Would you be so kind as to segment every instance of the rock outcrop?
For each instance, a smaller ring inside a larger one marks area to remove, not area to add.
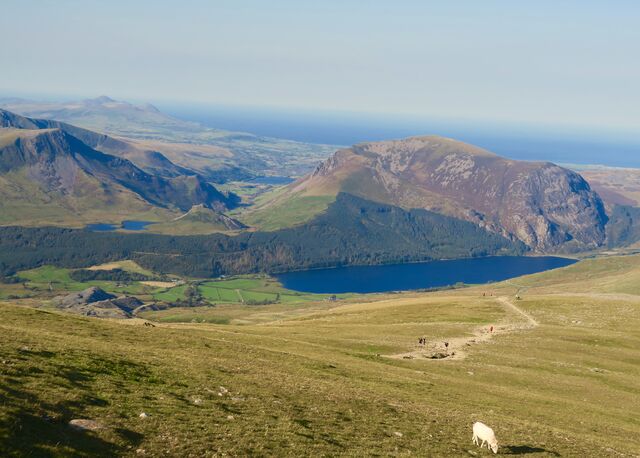
[[[536,251],[545,252],[596,248],[604,243],[607,218],[601,198],[578,173],[547,162],[530,162],[509,160],[477,147],[453,140],[435,136],[426,136],[400,140],[360,144],[338,151],[308,176],[290,186],[289,192],[316,195],[346,192],[368,199],[409,208],[422,208],[474,222],[480,226],[514,240],[520,240]]]
[[[57,307],[75,313],[81,314],[87,316],[117,318],[130,318],[134,310],[143,304],[140,300],[131,296],[118,296],[108,293],[97,287],[91,287],[82,291],[65,296],[56,298],[55,301]]]

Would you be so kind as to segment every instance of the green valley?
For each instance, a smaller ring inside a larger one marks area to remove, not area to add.
[[[639,426],[632,413],[638,406],[638,290],[629,287],[640,274],[639,256],[592,259],[563,269],[486,286],[444,292],[354,297],[334,303],[322,301],[285,305],[206,307],[144,312],[155,327],[144,326],[145,320],[99,320],[66,314],[46,307],[31,308],[28,300],[0,302],[0,350],[2,357],[0,384],[0,446],[8,456],[20,456],[28,450],[55,456],[167,454],[174,456],[217,454],[260,454],[284,456],[317,455],[401,454],[463,456],[475,450],[471,443],[471,423],[480,419],[494,426],[502,453],[535,456],[606,456],[633,455],[640,451],[634,438]],[[278,287],[266,279],[241,278],[202,283],[203,294],[217,296],[230,291],[276,293]],[[68,281],[64,271],[45,269],[26,274],[36,281]],[[67,424],[73,419],[89,419],[97,425],[94,431],[77,432]],[[444,351],[443,341],[452,342],[445,360],[431,360],[432,353]],[[516,310],[526,312],[538,324],[532,329]],[[411,359],[394,359],[393,355],[413,350]],[[490,324],[497,329],[488,341],[483,336]],[[417,346],[417,336],[427,336],[427,346]],[[517,308],[505,307],[502,297]]]

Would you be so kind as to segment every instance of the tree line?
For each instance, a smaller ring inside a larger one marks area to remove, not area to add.
[[[405,210],[398,207],[372,202],[347,194],[340,194],[327,211],[304,225],[271,232],[248,232],[233,236],[218,234],[191,236],[177,236],[104,232],[49,227],[31,228],[13,226],[0,228],[0,276],[9,277],[18,271],[48,264],[70,268],[83,268],[102,263],[129,259],[154,272],[204,278],[222,275],[250,273],[270,273],[326,267],[423,261],[436,259],[474,257],[502,254],[521,254],[528,248],[523,244],[487,231],[469,222],[423,210]]]

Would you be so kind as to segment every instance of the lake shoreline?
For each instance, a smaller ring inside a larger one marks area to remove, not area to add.
[[[488,256],[484,257],[404,263],[333,267],[332,268],[303,270],[272,274],[284,287],[295,291],[320,294],[343,293],[386,293],[398,291],[411,291],[444,287],[460,284],[487,284],[506,280],[512,278],[568,266],[579,261],[568,257],[547,256]]]

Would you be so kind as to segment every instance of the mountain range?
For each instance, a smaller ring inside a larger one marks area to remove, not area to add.
[[[508,160],[483,149],[448,138],[429,136],[360,144],[337,150],[292,184],[276,188],[254,200],[243,202],[228,189],[221,193],[209,175],[197,173],[203,167],[193,155],[194,148],[213,148],[204,144],[191,145],[166,141],[163,121],[156,126],[149,120],[166,116],[153,107],[139,107],[105,98],[83,101],[90,113],[114,110],[132,114],[149,112],[146,139],[118,136],[86,129],[58,120],[30,118],[0,109],[0,225],[51,225],[75,227],[91,222],[120,222],[126,218],[156,222],[147,231],[184,236],[202,234],[204,238],[185,240],[184,246],[197,260],[186,254],[180,272],[189,273],[191,263],[200,275],[217,265],[214,271],[239,273],[248,269],[285,269],[499,254],[577,252],[632,245],[640,238],[640,212],[610,200],[606,203],[579,173],[551,163]],[[174,245],[155,237],[147,251],[169,250],[163,255],[138,260],[159,269],[176,262]],[[180,128],[185,140],[189,129],[202,133],[201,127],[188,122]],[[112,242],[131,250],[126,234]],[[64,111],[68,117],[82,117],[77,106]],[[210,245],[216,253],[201,254],[202,247]],[[270,173],[254,164],[257,174]],[[160,144],[170,157],[153,148]],[[216,232],[240,234],[236,239]],[[228,158],[235,160],[238,156],[227,151]]]
[[[217,211],[226,211],[237,203],[236,196],[223,194],[201,176],[177,166],[162,155],[157,159],[164,164],[163,170],[173,170],[172,175],[147,173],[126,158],[105,153],[97,149],[126,151],[127,144],[117,139],[56,121],[33,119],[0,110],[0,205],[3,209],[2,222],[20,221],[32,224],[47,222],[58,223],[75,219],[79,221],[91,221],[97,213],[111,213],[115,215],[158,214],[164,211],[185,212],[195,205],[203,205]]]
[[[346,193],[373,201],[410,209],[419,208],[471,222],[487,230],[524,243],[533,250],[542,252],[595,249],[605,242],[607,218],[603,202],[578,173],[548,162],[532,162],[509,160],[477,147],[450,139],[434,136],[426,136],[399,140],[359,144],[350,148],[340,149],[308,175],[290,185],[260,207],[256,213],[276,212],[280,209],[291,208],[294,202],[304,209],[299,217],[303,221],[322,211],[340,193]]]

